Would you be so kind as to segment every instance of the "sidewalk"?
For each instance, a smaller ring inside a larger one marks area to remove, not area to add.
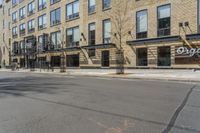
[[[179,70],[171,69],[126,69],[124,75],[116,75],[116,70],[114,69],[66,69],[66,72],[64,73],[60,73],[60,69],[55,69],[54,71],[50,70],[49,71],[45,70],[35,69],[35,71],[31,71],[26,69],[22,69],[14,71],[12,71],[9,69],[0,69],[0,71],[17,72],[22,72],[37,73],[41,73],[65,75],[87,76],[102,77],[118,78],[133,79],[137,79],[156,80],[164,80],[177,81],[196,82],[200,82],[200,70],[194,72],[193,70],[187,70],[183,69]]]

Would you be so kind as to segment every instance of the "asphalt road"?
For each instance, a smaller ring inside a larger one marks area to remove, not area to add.
[[[200,133],[200,85],[191,83],[184,83],[161,81],[129,80],[106,78],[83,77],[73,76],[64,76],[45,74],[16,73],[0,72],[0,133],[162,133],[160,132],[166,133],[170,132],[175,133]]]

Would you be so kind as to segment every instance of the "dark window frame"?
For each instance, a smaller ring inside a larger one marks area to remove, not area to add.
[[[50,0],[50,5],[56,4],[57,3],[61,1],[62,0]]]
[[[169,3],[170,4],[165,4],[157,7],[157,35],[158,37],[169,36],[171,35],[171,12],[172,14],[171,9],[171,4]],[[164,28],[160,29],[159,28],[159,19],[160,21],[159,17],[158,13],[159,15],[159,8],[164,7],[165,6],[170,6],[170,17],[162,18],[163,19],[169,19],[169,24],[170,24],[169,28]],[[163,32],[165,33],[163,34],[159,33],[161,32],[161,30],[166,30],[164,31]],[[169,30],[168,32],[167,29]],[[166,31],[167,33],[165,34]]]
[[[96,23],[94,22],[90,23],[88,25],[88,41],[89,45],[95,45],[96,43]],[[90,28],[91,25],[94,25],[95,26],[94,35],[94,39],[92,39],[92,38],[91,35],[92,37],[91,32],[92,32]],[[93,43],[90,42],[95,42]]]
[[[112,8],[111,7],[111,0],[102,0],[102,9],[105,10]],[[109,1],[109,6],[105,6],[105,1]]]
[[[80,27],[78,26],[74,26],[76,27],[68,28],[66,30],[66,47],[76,47],[80,45],[80,34],[79,37],[79,41],[75,42],[74,39],[74,31],[77,27],[79,31],[79,35],[80,33]],[[69,37],[67,33],[69,31],[67,30],[72,30],[72,42],[68,42],[68,37]]]
[[[47,1],[46,0],[42,0],[42,4],[40,6],[39,3],[40,0],[38,0],[38,6],[37,4],[38,8],[38,11],[40,11],[46,8],[47,6]],[[45,2],[44,3],[44,1],[45,1]]]
[[[50,12],[50,25],[53,26],[57,25],[61,23],[61,8],[60,7],[56,9],[55,9]],[[57,10],[60,14],[60,17],[58,21],[57,19]],[[54,18],[55,16],[56,20],[52,21],[52,13],[54,13]]]
[[[42,25],[39,25],[39,18],[43,17],[42,18],[47,15],[45,14],[47,13],[43,14],[39,16],[38,16],[37,20],[38,18],[38,29],[41,30],[46,28],[47,24],[47,20],[46,19],[46,24],[44,24],[43,18],[42,21]]]
[[[112,39],[111,35],[110,38],[104,38],[105,36],[105,29],[104,31],[105,26],[105,22],[108,21],[110,22],[111,26],[111,31],[112,29],[111,19],[109,17],[108,19],[104,19],[102,24],[103,26],[102,25],[103,30],[102,28],[103,34],[103,44],[107,44],[111,43],[111,37]],[[106,42],[105,39],[109,40],[109,43],[104,43]]]
[[[35,1],[31,1],[33,2],[29,2],[27,6],[27,13],[29,17],[31,15],[34,14],[35,6]],[[29,6],[31,5],[31,10],[29,10]],[[34,8],[33,9],[33,7],[34,7]]]
[[[61,42],[62,44],[61,39],[61,38],[60,39],[60,44],[56,43],[58,42],[58,33],[60,33],[60,37],[61,37],[61,32],[60,29],[59,31],[51,32],[50,35],[50,49],[56,50],[54,49],[60,49],[61,47]],[[56,35],[55,40],[56,44],[54,46],[52,43],[52,35],[55,34]]]
[[[136,39],[139,39],[148,38],[148,10],[146,9],[142,9],[144,10],[140,10],[136,12],[136,20],[135,18],[136,22]],[[138,22],[137,24],[138,20],[137,14],[140,12],[144,12],[145,10],[147,17],[147,31],[145,32],[138,32],[137,30]]]
[[[65,20],[66,18],[66,21],[70,21],[76,19],[80,17],[80,2],[81,1],[77,0],[75,1],[74,1],[70,3],[66,4],[65,8],[66,8],[66,13],[65,11],[66,15],[64,16],[66,16]],[[68,14],[67,9],[68,9],[67,6],[70,6],[68,5],[72,5],[72,11],[71,18],[69,17],[70,15],[68,17],[67,12]],[[74,12],[74,5],[77,1],[79,5],[78,9],[79,7],[79,12],[75,13]]]
[[[88,0],[88,14],[92,14],[96,12],[96,0],[95,1],[95,5],[91,6],[90,5],[90,1],[92,0]]]

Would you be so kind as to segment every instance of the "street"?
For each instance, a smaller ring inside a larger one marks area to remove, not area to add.
[[[15,73],[11,72],[0,72],[0,133],[163,133],[200,133],[200,84],[195,83],[163,81],[140,80],[113,78],[87,77],[85,76],[67,76],[52,74]]]

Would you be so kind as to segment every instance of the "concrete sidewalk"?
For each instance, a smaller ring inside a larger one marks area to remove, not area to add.
[[[104,77],[117,78],[134,79],[138,79],[157,80],[162,80],[179,81],[196,82],[200,82],[200,72],[199,70],[197,71],[182,69],[178,70],[174,69],[126,69],[124,75],[116,75],[116,70],[114,69],[66,69],[66,72],[64,73],[60,73],[60,69],[54,69],[54,71],[50,70],[45,70],[35,69],[35,71],[31,71],[27,69],[22,69],[14,71],[12,71],[9,69],[0,69],[0,71],[15,72],[35,73],[51,74],[68,75],[85,76]]]

